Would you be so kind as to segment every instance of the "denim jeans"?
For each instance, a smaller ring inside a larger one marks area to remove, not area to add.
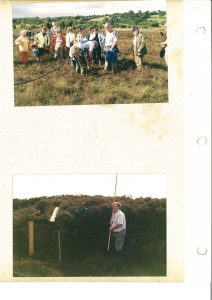
[[[105,61],[108,63],[110,63],[111,61],[112,65],[116,66],[118,62],[118,56],[116,48],[113,48],[112,51],[110,51],[111,47],[109,46],[107,46],[105,50],[106,52],[105,57]]]

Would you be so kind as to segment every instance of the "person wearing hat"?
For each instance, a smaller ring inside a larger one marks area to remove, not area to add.
[[[73,46],[75,39],[75,35],[73,31],[73,28],[72,27],[68,27],[66,33],[66,38],[65,36],[66,42],[66,50],[67,56],[69,56],[69,52],[71,47]]]
[[[61,58],[63,58],[64,52],[65,47],[66,43],[64,36],[62,35],[62,31],[59,29],[58,28],[56,36],[53,38],[52,42],[54,49],[55,53],[54,55],[54,59]]]
[[[18,46],[20,53],[20,61],[25,64],[27,64],[29,59],[29,55],[30,45],[29,38],[27,36],[27,30],[23,30],[20,32],[20,36],[15,40],[15,44]]]
[[[118,58],[118,52],[117,43],[118,39],[117,34],[113,29],[111,24],[107,23],[104,25],[106,35],[105,40],[105,65],[104,70],[107,71],[110,63],[111,63],[113,72],[116,72],[117,68]]]
[[[123,248],[125,240],[126,232],[126,218],[124,212],[121,211],[121,204],[118,202],[114,202],[112,205],[112,216],[110,221],[110,225],[109,229],[112,233],[113,241],[116,252],[120,252]]]
[[[40,58],[43,57],[45,58],[47,52],[48,54],[51,41],[50,43],[50,37],[47,33],[47,29],[46,27],[42,27],[40,32],[39,33],[35,35],[34,40],[34,46],[37,46],[37,52],[34,53],[36,53],[37,61],[40,61]]]
[[[79,42],[75,43],[70,49],[70,51],[69,55],[72,60],[74,58],[76,62],[76,72],[77,74],[80,68],[81,76],[82,74],[83,76],[88,68],[89,70],[92,63],[93,51],[96,47],[97,49],[98,43],[95,41],[87,41],[83,43]],[[88,52],[88,58],[86,54],[86,53]]]
[[[133,47],[133,51],[135,62],[137,69],[137,70],[141,70],[143,65],[143,59],[146,54],[147,54],[147,50],[145,40],[144,35],[140,32],[138,27],[134,27],[132,31],[134,36],[133,40],[132,41]]]

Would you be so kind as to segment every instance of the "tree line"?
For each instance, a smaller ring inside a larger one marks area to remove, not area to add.
[[[110,22],[115,28],[130,28],[136,26],[145,28],[154,27],[159,27],[166,23],[166,12],[158,10],[159,11],[147,11],[143,12],[141,11],[135,12],[131,10],[128,12],[122,13],[118,13],[103,15],[99,15],[79,16],[81,15],[73,16],[68,16],[40,18],[41,17],[25,18],[13,18],[13,29],[20,29],[35,30],[41,26],[45,26],[50,29],[52,22],[56,22],[61,29],[64,29],[71,26],[75,29],[80,28],[85,29],[93,26],[97,26],[101,29],[103,29],[104,24]]]

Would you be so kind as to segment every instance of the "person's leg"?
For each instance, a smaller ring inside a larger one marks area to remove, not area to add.
[[[111,60],[111,57],[112,53],[109,48],[106,48],[105,59],[105,66],[104,70],[108,70],[109,64]]]
[[[116,49],[113,49],[113,52],[111,52],[112,58],[111,56],[112,64],[112,71],[115,72],[117,71],[118,55],[116,51]]]
[[[24,54],[24,63],[27,64],[29,59],[29,54],[30,53],[26,52]]]
[[[125,238],[126,232],[125,230],[121,231],[123,232],[117,233],[115,241],[115,248],[117,252],[121,251],[123,249]]]
[[[101,66],[101,48],[99,45],[96,51],[97,51],[97,60],[99,65]]]

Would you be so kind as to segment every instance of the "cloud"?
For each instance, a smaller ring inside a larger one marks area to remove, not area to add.
[[[143,11],[150,10],[150,11],[157,10],[166,10],[166,0],[143,0],[141,1],[115,1],[93,2],[68,2],[46,3],[30,3],[20,5],[16,4],[13,5],[13,18],[34,17],[50,17],[65,16],[88,15],[96,15],[117,13],[122,12],[126,12],[132,10],[136,12],[139,10]]]

